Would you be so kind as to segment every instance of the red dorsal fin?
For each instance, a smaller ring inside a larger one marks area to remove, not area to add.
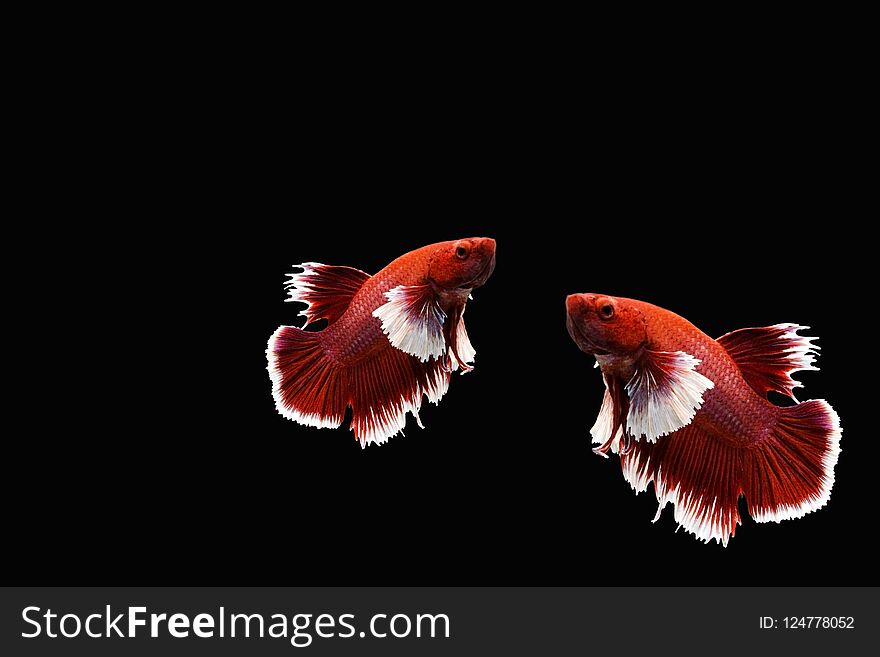
[[[793,324],[780,324],[768,327],[740,329],[721,336],[717,341],[723,346],[736,363],[747,383],[759,394],[764,395],[769,391],[775,391],[795,399],[793,390],[802,385],[791,377],[792,373],[802,370],[816,370],[813,364],[820,348],[812,343],[813,338],[798,335],[797,331],[810,328]]]
[[[303,272],[287,274],[291,279],[284,284],[289,294],[287,301],[294,301],[308,304],[308,308],[299,314],[307,319],[303,327],[322,319],[326,319],[329,325],[338,320],[348,307],[352,298],[371,276],[357,269],[343,266],[330,266],[317,263],[304,263],[296,267],[302,268]]]

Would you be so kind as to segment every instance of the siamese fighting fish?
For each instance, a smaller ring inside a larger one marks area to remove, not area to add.
[[[798,332],[809,328],[791,324],[736,330],[714,340],[677,314],[642,301],[596,294],[574,294],[567,297],[567,329],[581,351],[595,356],[606,386],[598,418],[591,430],[596,452],[606,457],[609,451],[619,455],[624,477],[638,494],[652,482],[659,504],[656,520],[668,501],[674,505],[674,517],[679,525],[705,542],[715,539],[725,547],[740,522],[737,499],[744,496],[750,516],[757,522],[794,520],[827,504],[834,481],[841,431],[838,415],[825,400],[811,400],[782,408],[768,400],[767,392],[776,391],[795,400],[794,389],[801,385],[790,376],[796,371],[818,369],[812,365],[819,348]]]
[[[370,443],[383,443],[405,428],[407,411],[412,413],[420,427],[419,410],[424,396],[436,404],[448,390],[453,370],[471,371],[475,353],[465,328],[464,312],[472,291],[485,283],[495,269],[495,240],[477,237],[431,244],[400,256],[373,276],[351,267],[303,263],[286,284],[290,301],[306,303],[304,327],[280,326],[270,338],[266,354],[276,408],[282,416],[311,427],[336,428],[343,423],[347,408],[351,408],[350,428],[363,448]],[[318,320],[326,320],[326,326],[316,331],[302,329]]]

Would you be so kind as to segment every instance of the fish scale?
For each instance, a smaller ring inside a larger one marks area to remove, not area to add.
[[[713,436],[734,446],[745,447],[766,437],[770,425],[777,419],[777,407],[757,394],[745,381],[736,364],[720,344],[685,319],[676,314],[649,304],[634,301],[634,305],[641,305],[652,317],[648,330],[648,337],[655,351],[683,351],[693,355],[702,362],[695,368],[715,383],[714,388],[705,392],[703,404],[693,421],[712,431]]]
[[[370,278],[353,298],[349,307],[339,320],[323,331],[321,340],[329,356],[340,365],[349,366],[365,360],[387,345],[387,339],[383,333],[380,321],[371,312],[386,302],[385,293],[400,285],[415,285],[420,283],[427,268],[432,252],[432,246],[427,246],[416,250],[396,259],[378,274]]]

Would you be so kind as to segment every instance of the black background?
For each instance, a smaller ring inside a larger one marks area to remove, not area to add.
[[[724,66],[691,71],[632,69],[630,76],[597,66],[579,74],[530,66],[525,60],[502,71],[483,67],[464,77],[431,70],[362,70],[354,60],[328,74],[300,72],[281,83],[255,70],[228,72],[235,81],[204,92],[184,83],[169,105],[171,141],[156,124],[144,124],[146,151],[139,187],[118,192],[139,233],[114,250],[128,271],[112,309],[134,317],[99,328],[110,345],[89,353],[101,386],[72,435],[25,443],[15,461],[23,502],[12,507],[15,561],[32,578],[206,584],[861,584],[876,580],[862,527],[873,516],[871,466],[876,447],[855,394],[872,386],[871,296],[858,293],[868,276],[850,191],[861,184],[842,149],[851,136],[833,106],[835,77],[818,62],[798,76],[783,66],[747,78]],[[820,372],[801,373],[800,399],[827,398],[838,412],[845,433],[829,506],[800,520],[759,526],[746,517],[727,549],[676,531],[670,507],[655,525],[653,492],[634,496],[617,463],[592,454],[588,432],[601,402],[601,377],[564,331],[564,297],[582,290],[644,299],[679,313],[713,337],[743,327],[795,321],[821,337]],[[297,323],[298,306],[284,303],[283,275],[302,260],[353,266],[373,274],[395,257],[432,241],[490,235],[498,242],[497,271],[468,308],[468,330],[478,353],[475,372],[455,378],[440,405],[422,407],[423,431],[409,418],[406,435],[362,451],[349,431],[304,428],[275,414],[263,350],[277,325]]]
[[[833,317],[833,306],[816,293],[828,275],[821,267],[792,272],[793,284],[778,283],[755,262],[784,262],[779,252],[809,254],[816,240],[792,230],[790,223],[735,220],[737,229],[725,242],[710,236],[720,222],[707,219],[689,224],[679,218],[644,222],[642,226],[612,211],[606,219],[575,221],[569,229],[552,220],[517,229],[503,221],[438,219],[434,228],[420,222],[408,231],[398,222],[347,232],[343,240],[334,226],[313,227],[305,243],[267,245],[264,265],[252,271],[254,293],[235,342],[262,345],[277,323],[293,323],[299,307],[283,303],[282,276],[288,262],[307,260],[353,264],[373,273],[383,266],[384,248],[394,241],[400,253],[434,240],[489,234],[498,241],[496,273],[468,307],[469,331],[478,353],[475,372],[455,378],[440,406],[423,408],[424,432],[409,422],[405,436],[362,451],[350,432],[307,429],[273,415],[262,353],[248,354],[233,368],[240,397],[226,402],[237,409],[222,420],[250,446],[236,451],[252,490],[243,496],[265,504],[260,521],[284,515],[297,530],[288,546],[299,559],[306,555],[317,568],[349,573],[360,581],[407,580],[418,575],[441,581],[604,582],[629,581],[637,570],[649,582],[733,583],[765,581],[798,583],[797,565],[812,569],[817,559],[837,561],[835,574],[817,573],[813,581],[855,581],[864,562],[854,535],[864,506],[864,443],[846,421],[855,415],[847,388],[848,333]],[[576,350],[564,328],[564,297],[573,291],[598,291],[647,299],[682,314],[713,336],[741,327],[792,321],[808,325],[821,340],[820,372],[803,373],[802,399],[827,398],[841,415],[845,438],[830,506],[801,520],[760,526],[747,518],[728,548],[702,544],[676,527],[669,507],[657,524],[650,524],[657,505],[652,492],[636,497],[622,478],[616,457],[607,461],[591,453],[588,431],[597,413],[604,385],[590,358]],[[291,536],[283,522],[249,527],[255,535]],[[786,555],[784,572],[768,571],[768,552]]]

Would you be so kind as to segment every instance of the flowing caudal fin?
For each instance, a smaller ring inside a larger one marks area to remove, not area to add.
[[[342,423],[348,401],[347,378],[344,370],[327,357],[321,344],[319,332],[307,332],[295,327],[280,326],[269,339],[267,352],[268,368],[272,383],[272,392],[278,412],[283,416],[305,425],[321,428],[336,428]]]
[[[307,303],[308,307],[299,314],[307,318],[304,327],[321,319],[327,319],[329,324],[335,322],[347,309],[353,297],[371,276],[357,269],[343,266],[330,266],[317,263],[304,263],[298,266],[303,272],[287,274],[291,278],[284,284],[288,291],[288,301]]]
[[[411,412],[422,426],[418,416],[423,395],[436,404],[448,389],[450,374],[439,361],[423,362],[389,345],[370,358],[348,367],[340,366],[327,356],[322,346],[320,332],[306,332],[295,327],[281,326],[270,338],[267,351],[268,367],[273,385],[272,392],[278,412],[285,417],[306,425],[321,428],[336,428],[343,422],[347,406],[352,408],[351,428],[363,447],[372,442],[383,443],[405,427],[407,412]]]
[[[630,450],[620,454],[624,477],[637,492],[644,491],[652,480],[660,506],[655,521],[668,501],[674,504],[674,519],[690,533],[707,542],[714,539],[726,546],[740,520],[736,504],[740,495],[745,495],[750,515],[759,523],[800,517],[823,506],[828,501],[834,480],[834,469],[839,453],[840,428],[837,415],[824,400],[815,400],[779,410],[779,419],[773,431],[762,441],[743,447],[734,446],[692,424],[654,443],[642,441],[632,443]]]
[[[717,341],[723,346],[739,367],[744,378],[751,387],[762,396],[769,391],[775,391],[795,399],[793,390],[802,385],[790,376],[797,371],[819,369],[813,365],[820,348],[811,342],[817,338],[800,336],[796,332],[810,328],[793,324],[781,324],[767,327],[741,329],[721,336]]]
[[[838,415],[825,400],[812,400],[792,407],[781,408],[779,420],[772,434],[755,449],[747,450],[744,455],[744,490],[750,514],[758,523],[797,518],[822,507],[828,502],[834,481],[834,470],[840,451],[839,443],[841,432]]]

